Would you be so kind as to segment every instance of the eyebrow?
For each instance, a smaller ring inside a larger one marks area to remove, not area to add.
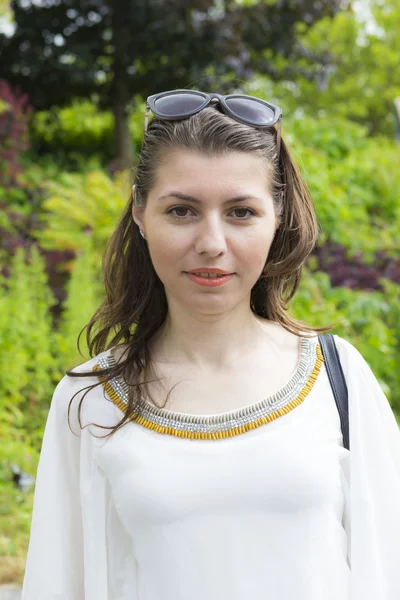
[[[159,200],[163,200],[170,197],[174,197],[184,201],[187,201],[198,205],[202,204],[202,201],[196,198],[189,195],[178,192],[173,191],[159,198]],[[254,199],[262,201],[262,199],[254,196],[239,196],[228,200],[223,203],[223,205],[250,200],[250,199]]]

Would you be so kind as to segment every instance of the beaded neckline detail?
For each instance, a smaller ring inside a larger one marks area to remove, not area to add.
[[[324,361],[320,345],[317,337],[310,338],[302,337],[300,341],[300,359],[295,372],[287,384],[275,393],[256,403],[229,412],[210,415],[199,415],[176,412],[154,406],[142,397],[136,411],[130,415],[130,419],[147,428],[154,430],[159,433],[194,439],[222,439],[241,434],[270,422],[288,413],[302,403],[313,387]],[[112,401],[122,412],[126,412],[129,387],[120,375],[106,382],[104,377],[99,377],[103,387]],[[99,358],[98,363],[94,365],[93,371],[116,365],[115,357],[109,354]]]

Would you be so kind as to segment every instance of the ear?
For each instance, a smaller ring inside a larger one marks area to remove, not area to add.
[[[136,192],[135,185],[133,185],[132,188],[132,196],[133,200],[132,207],[132,215],[134,222],[138,225],[141,230],[143,230],[143,224],[142,215],[139,209],[135,204],[135,200]]]

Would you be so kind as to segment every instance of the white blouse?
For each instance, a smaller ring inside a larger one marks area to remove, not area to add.
[[[97,381],[96,370],[115,361],[108,350],[79,366],[74,371],[94,370],[93,378],[63,378],[56,387],[48,415],[37,474],[32,521],[22,600],[294,600],[399,600],[400,594],[400,439],[398,427],[387,400],[369,366],[353,345],[335,334],[335,338],[349,390],[350,452],[343,448],[339,417],[317,338],[302,338],[300,360],[290,381],[276,393],[239,410],[207,416],[185,414],[157,408],[144,401],[137,414],[108,440],[95,438],[110,432],[91,424],[114,425],[122,418],[128,388],[120,378],[105,382],[87,394],[81,407],[84,429],[80,431],[75,410],[83,392],[78,393],[71,406],[71,424],[76,435],[71,434],[67,420],[68,404],[74,393]]]

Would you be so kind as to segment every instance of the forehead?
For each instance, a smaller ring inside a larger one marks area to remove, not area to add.
[[[269,176],[264,159],[255,153],[230,151],[220,155],[210,156],[192,150],[180,149],[174,149],[164,154],[157,168],[155,180],[152,191],[154,195],[163,192],[165,188],[171,186],[178,188],[184,186],[186,190],[195,187],[205,191],[212,189],[214,193],[220,191],[229,193],[230,190],[235,193],[257,194],[269,192]]]

